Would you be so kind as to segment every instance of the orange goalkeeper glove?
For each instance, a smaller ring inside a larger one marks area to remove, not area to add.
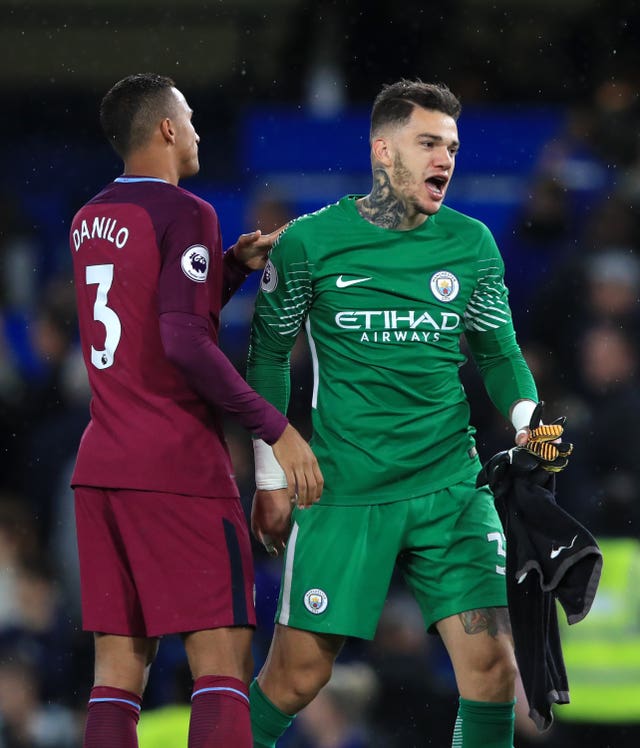
[[[544,402],[540,401],[535,408],[530,421],[529,427],[530,433],[527,443],[521,446],[523,450],[532,454],[538,459],[541,467],[550,472],[559,472],[565,468],[568,463],[568,458],[573,450],[573,443],[565,442],[561,439],[564,432],[565,417],[561,416],[549,424],[542,424],[542,413],[544,406]]]

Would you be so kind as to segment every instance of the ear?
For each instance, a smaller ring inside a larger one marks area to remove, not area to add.
[[[160,131],[162,136],[167,143],[175,144],[175,130],[172,122],[170,118],[164,118],[160,124]]]
[[[371,146],[372,154],[375,160],[384,166],[390,167],[393,162],[391,147],[391,145],[388,139],[381,137],[379,137],[374,139]]]

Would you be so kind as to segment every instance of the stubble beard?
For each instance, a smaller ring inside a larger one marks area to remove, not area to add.
[[[421,203],[421,202],[415,195],[416,180],[414,176],[404,163],[401,156],[398,153],[395,157],[392,169],[392,175],[394,187],[398,200],[404,205],[407,216],[412,211],[419,214],[428,216],[436,213],[440,206],[431,209]]]

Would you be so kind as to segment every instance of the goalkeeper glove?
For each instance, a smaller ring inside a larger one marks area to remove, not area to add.
[[[542,424],[542,413],[544,406],[544,402],[540,401],[534,410],[529,425],[530,434],[527,443],[518,448],[535,456],[538,460],[541,467],[549,472],[559,472],[565,468],[568,463],[568,458],[573,450],[573,444],[560,440],[564,432],[565,417],[561,416],[549,424]]]

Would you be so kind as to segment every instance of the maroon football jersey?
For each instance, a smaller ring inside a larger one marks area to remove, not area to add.
[[[121,177],[88,202],[74,217],[70,232],[82,348],[92,390],[91,419],[81,441],[72,482],[76,485],[160,491],[210,497],[232,497],[238,495],[228,452],[222,431],[221,411],[192,390],[182,372],[167,358],[161,338],[159,316],[165,313],[185,313],[206,320],[212,340],[217,341],[219,316],[224,288],[228,290],[217,215],[211,205],[189,192],[158,179]]]

